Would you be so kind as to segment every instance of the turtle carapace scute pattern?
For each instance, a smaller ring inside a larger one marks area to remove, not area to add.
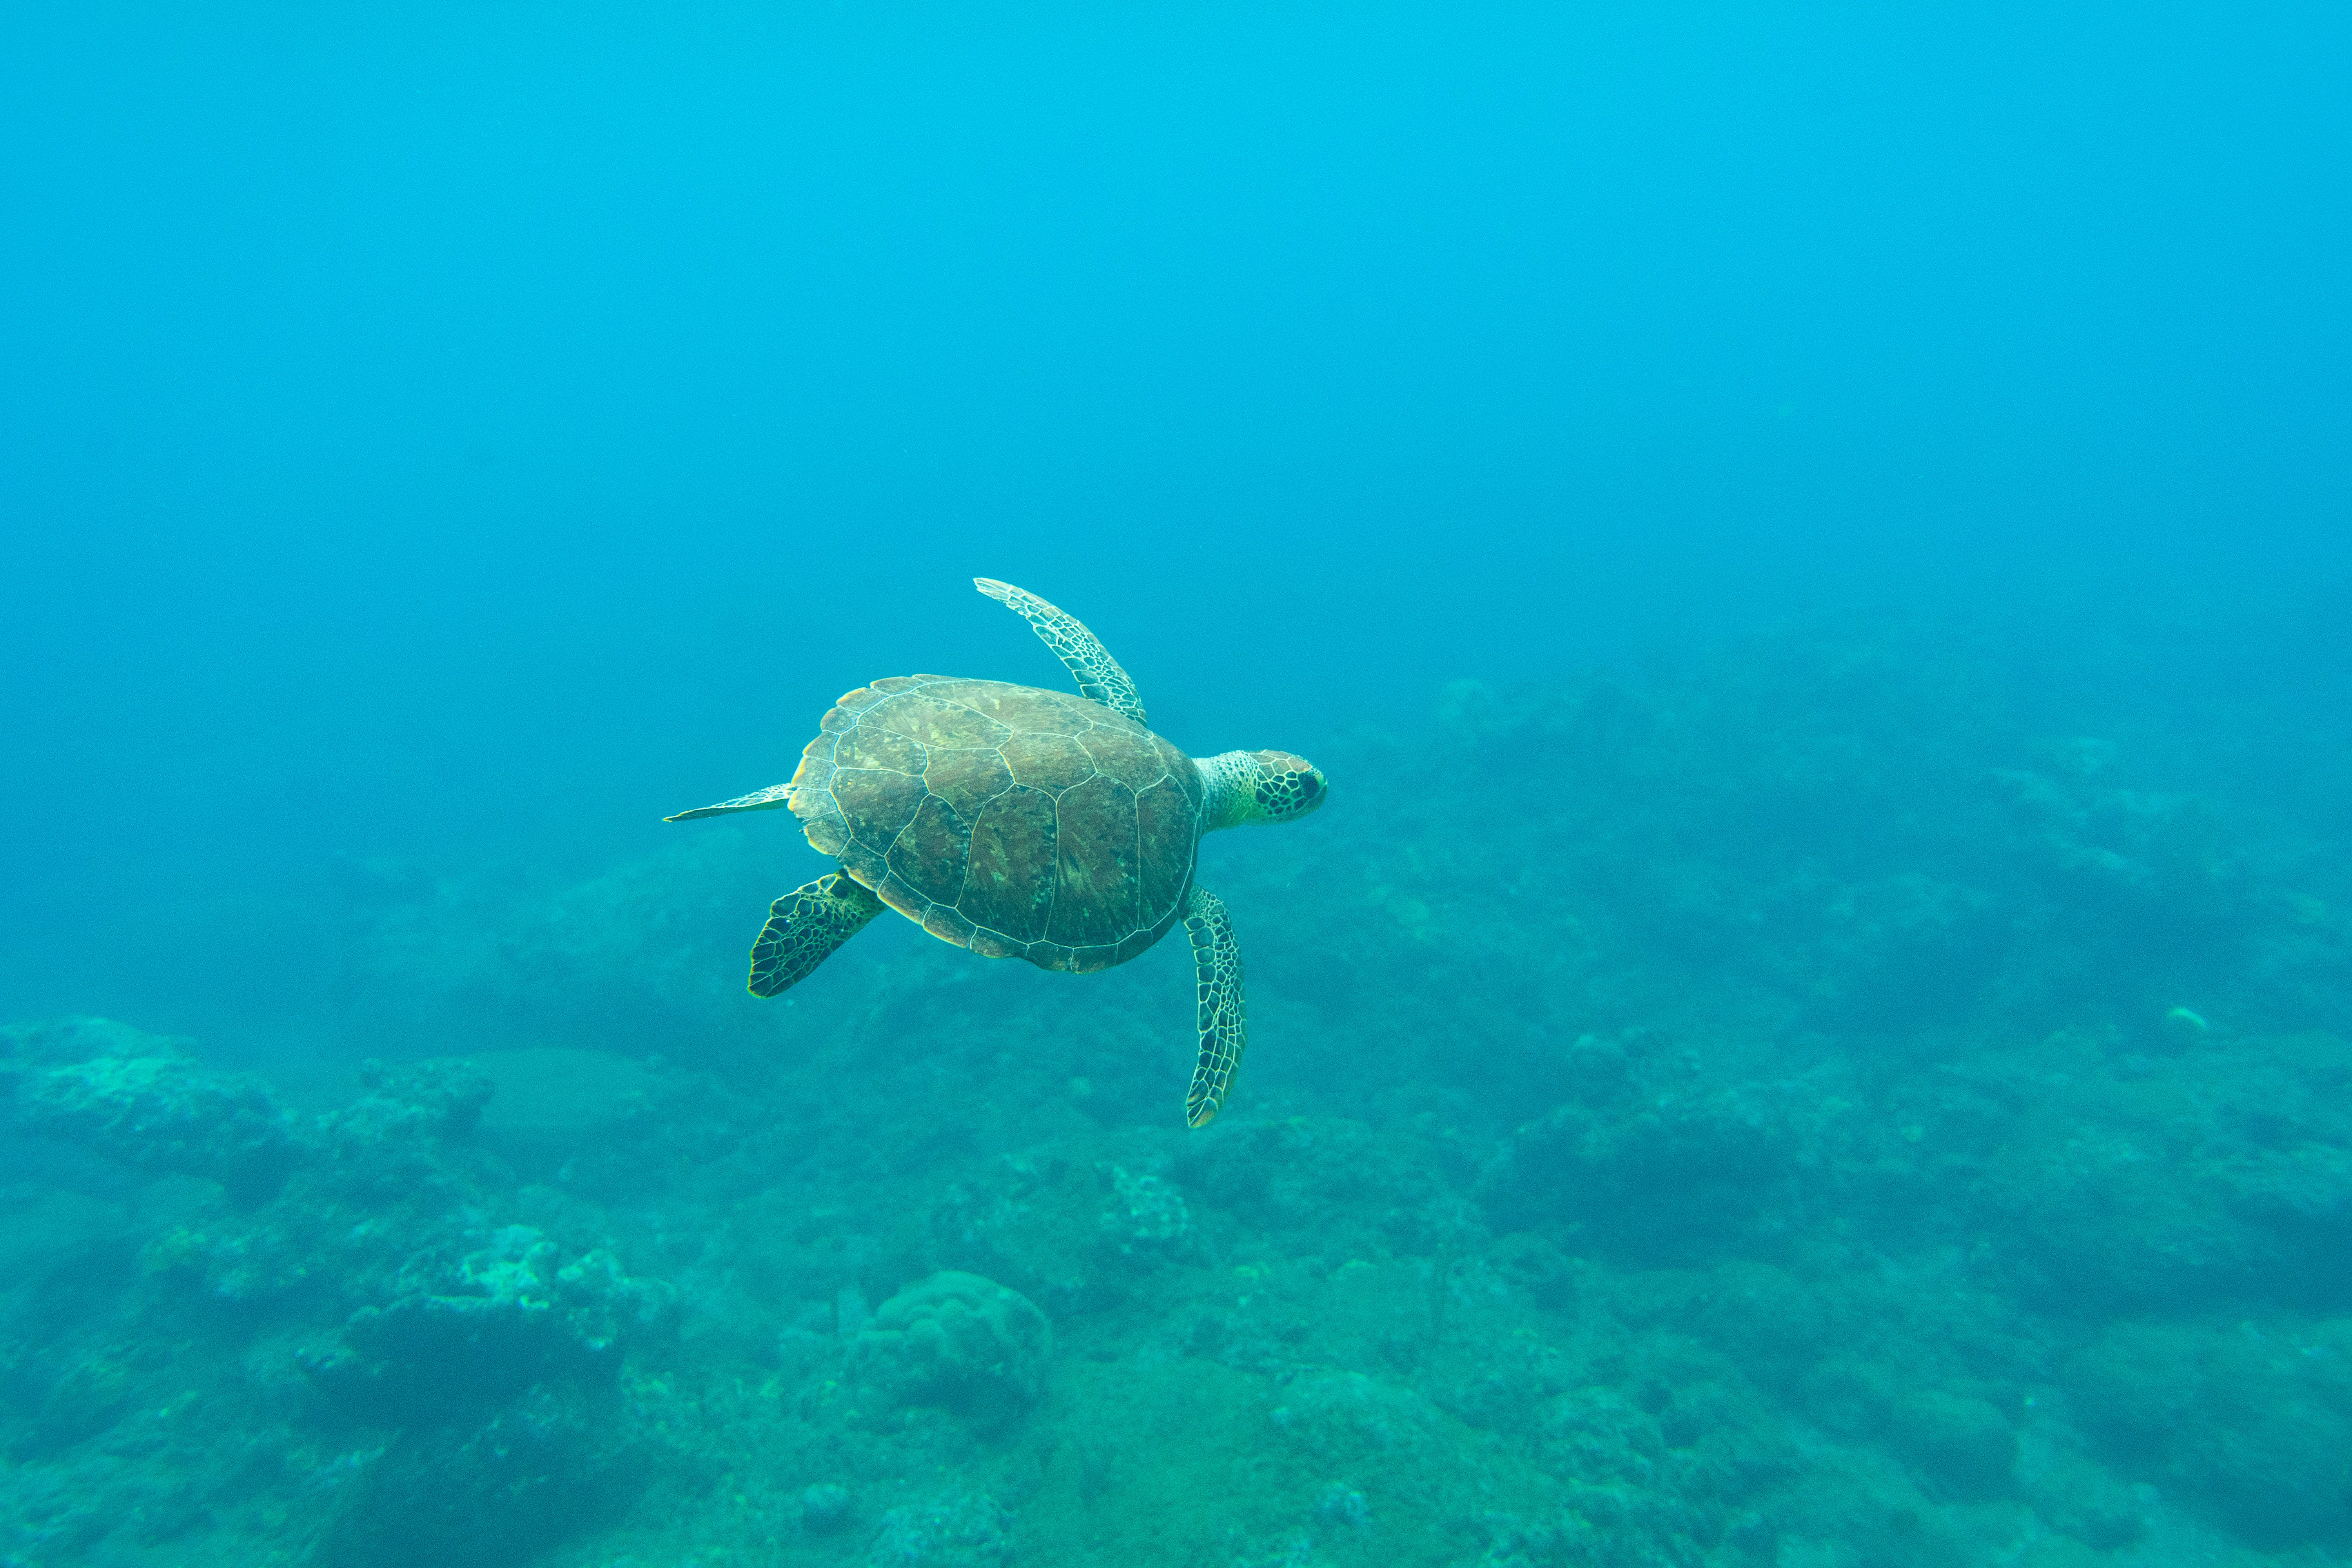
[[[1157,942],[1179,920],[1191,880],[1206,790],[1198,767],[1182,751],[1104,704],[1087,699],[989,680],[923,675],[881,679],[842,696],[805,749],[789,798],[812,846],[835,858],[888,905],[940,938],[990,957],[1023,957],[1044,968],[1087,973],[1128,960]]]
[[[1195,759],[1146,727],[1144,706],[1132,680],[1083,623],[1042,598],[984,577],[974,585],[1020,613],[1078,680],[1077,695],[991,680],[921,674],[879,679],[845,694],[824,716],[790,782],[672,816],[672,821],[790,806],[811,845],[840,867],[776,900],[753,949],[749,990],[766,998],[796,985],[887,906],[939,938],[987,957],[1020,957],[1046,969],[1089,973],[1135,958],[1182,921],[1191,937],[1196,968],[1198,1052],[1185,1109],[1189,1125],[1204,1126],[1223,1105],[1247,1039],[1240,943],[1223,903],[1193,881],[1198,840],[1210,830],[1296,821],[1323,805],[1329,787],[1321,771],[1286,751],[1234,751]]]

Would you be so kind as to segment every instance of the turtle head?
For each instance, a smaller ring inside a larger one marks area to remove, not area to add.
[[[1287,823],[1309,814],[1322,805],[1329,791],[1326,775],[1303,758],[1285,752],[1265,751],[1248,753],[1259,771],[1251,792],[1257,821],[1267,824]]]
[[[1280,751],[1231,752],[1197,762],[1210,787],[1204,815],[1206,829],[1289,823],[1312,813],[1323,804],[1330,789],[1324,774],[1303,758]]]

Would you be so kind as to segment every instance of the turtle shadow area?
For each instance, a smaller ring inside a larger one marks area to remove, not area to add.
[[[1435,707],[1317,740],[1335,795],[1315,822],[1202,853],[1247,946],[1253,1035],[1232,1101],[1204,1131],[1181,1125],[1194,981],[1181,935],[1120,969],[1078,978],[978,959],[885,920],[779,1002],[742,994],[743,954],[767,900],[820,869],[785,821],[730,822],[562,888],[423,883],[363,909],[338,994],[371,1058],[299,1084],[226,1068],[227,1054],[117,1019],[29,1019],[0,1030],[0,1564],[699,1564],[1708,1566],[2306,1564],[2352,1562],[2352,765],[2343,667],[2194,626],[2096,642],[2063,628],[1859,618],[1806,623],[1672,664],[1537,690],[1459,680]]]

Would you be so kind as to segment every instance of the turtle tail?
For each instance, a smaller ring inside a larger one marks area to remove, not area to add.
[[[752,950],[749,990],[754,995],[772,998],[800,982],[881,911],[882,904],[872,891],[845,871],[827,874],[776,900],[771,906],[770,916]]]

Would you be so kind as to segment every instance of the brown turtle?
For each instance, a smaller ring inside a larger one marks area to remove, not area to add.
[[[1089,973],[1133,959],[1184,921],[1196,961],[1200,1050],[1185,1108],[1190,1125],[1205,1125],[1223,1105],[1247,1036],[1241,959],[1224,904],[1192,881],[1200,836],[1218,828],[1293,821],[1320,807],[1329,790],[1322,772],[1287,752],[1233,752],[1196,760],[1150,730],[1132,680],[1081,622],[1025,591],[983,577],[975,585],[1024,616],[1076,678],[1082,697],[991,680],[920,674],[880,679],[845,694],[825,716],[791,782],[666,819],[675,821],[790,805],[813,847],[842,866],[777,900],[751,953],[751,993],[773,997],[804,978],[887,905],[945,941],[988,957],[1023,957],[1043,968]]]

